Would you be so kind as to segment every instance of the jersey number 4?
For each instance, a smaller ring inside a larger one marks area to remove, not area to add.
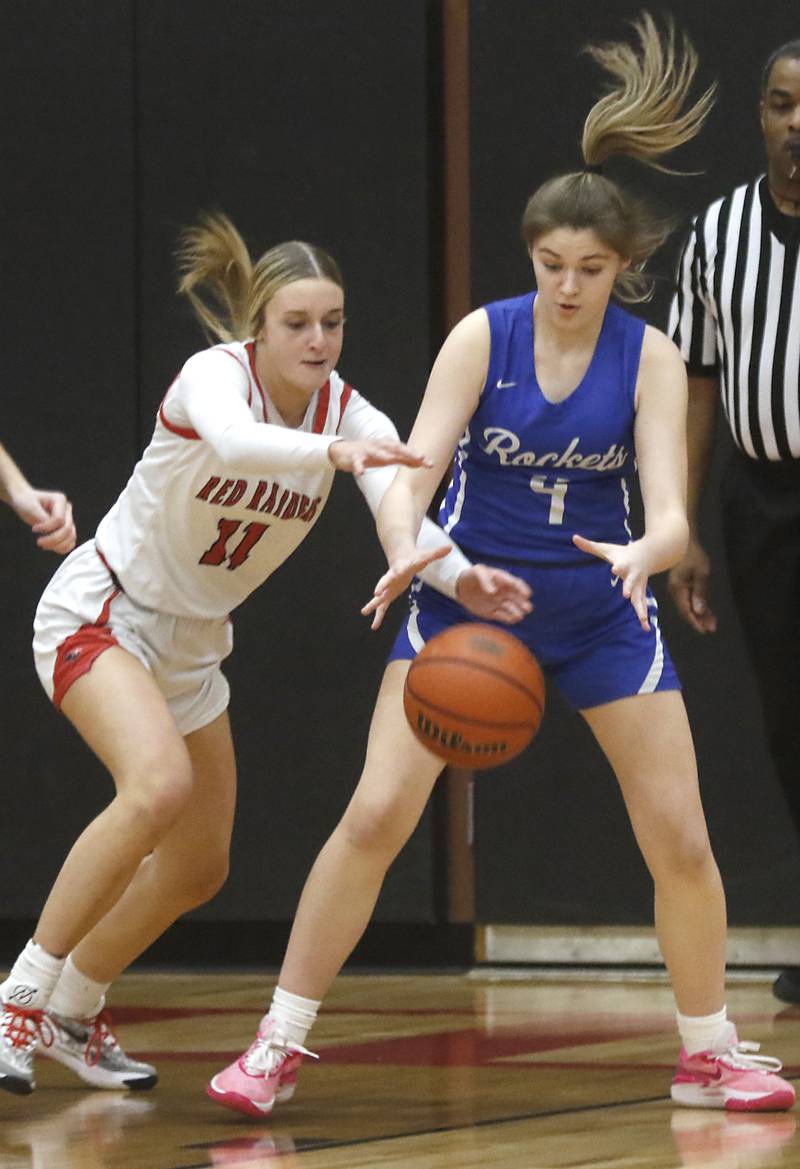
[[[238,568],[248,557],[251,550],[261,538],[270,525],[256,522],[251,522],[245,525],[241,537],[229,551],[228,543],[241,526],[242,520],[219,519],[218,524],[219,535],[214,543],[201,557],[199,563],[203,565],[219,566],[227,561],[226,568],[232,570]]]
[[[533,476],[530,482],[530,487],[535,493],[550,495],[549,524],[554,525],[563,525],[564,513],[564,503],[569,481],[565,479],[556,478],[552,484],[548,484],[546,477],[542,476]]]

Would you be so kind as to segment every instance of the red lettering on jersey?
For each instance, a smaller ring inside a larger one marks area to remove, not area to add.
[[[297,492],[292,492],[288,503],[280,518],[286,520],[294,518],[297,513],[298,506],[300,499],[300,494]]]
[[[259,480],[251,499],[246,505],[247,509],[258,510],[258,505],[262,497],[268,486],[267,482],[263,480]]]
[[[227,555],[226,546],[227,541],[237,530],[241,525],[241,520],[232,520],[220,519],[218,523],[219,537],[211,547],[204,553],[199,562],[202,565],[218,566],[223,563]]]
[[[278,492],[278,484],[273,483],[270,494],[267,500],[258,510],[262,512],[270,513],[274,510]]]
[[[304,494],[302,494],[297,514],[298,519],[305,520],[306,516],[306,512],[312,502],[309,497]]]
[[[235,483],[235,479],[226,479],[216,494],[209,501],[209,503],[222,503],[223,500]]]
[[[207,501],[210,494],[217,486],[221,479],[217,476],[211,476],[205,485],[197,494],[195,498]]]
[[[229,495],[224,501],[223,506],[230,507],[238,503],[244,494],[247,487],[247,481],[243,479],[238,479],[235,483]]]
[[[321,502],[321,497],[316,497],[311,503],[310,507],[306,514],[302,517],[306,523],[311,522],[315,515]]]
[[[227,570],[234,570],[247,560],[250,552],[270,525],[256,522],[249,523],[244,527],[242,537],[229,554],[227,550],[227,543],[241,526],[242,520],[219,519],[218,526],[219,536],[212,546],[204,553],[199,562],[202,565],[219,566],[227,560]]]
[[[251,550],[270,525],[256,522],[250,522],[245,526],[243,537],[231,554],[227,566],[229,570],[237,569],[248,557]]]
[[[289,489],[284,489],[277,507],[275,508],[274,515],[278,518],[280,515],[281,511],[290,495]]]

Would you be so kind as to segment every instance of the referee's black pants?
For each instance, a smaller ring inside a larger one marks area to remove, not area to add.
[[[733,594],[763,708],[769,751],[798,833],[800,837],[800,460],[775,463],[754,460],[736,451],[729,462],[722,480],[722,522]]]

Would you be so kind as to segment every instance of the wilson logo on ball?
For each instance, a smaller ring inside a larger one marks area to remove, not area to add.
[[[475,743],[466,741],[461,733],[454,731],[449,731],[443,728],[419,711],[417,715],[416,732],[420,738],[435,750],[437,745],[450,751],[460,752],[468,756],[484,754],[506,755],[508,748],[508,742],[496,742]]]

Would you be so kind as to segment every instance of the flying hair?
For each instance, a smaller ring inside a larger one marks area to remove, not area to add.
[[[226,215],[218,212],[200,214],[197,223],[182,230],[176,252],[180,276],[178,291],[188,299],[206,332],[219,340],[226,342],[247,337],[249,320],[248,311],[253,274],[253,265],[247,248],[240,234]],[[207,296],[200,296],[200,288]]]
[[[697,70],[698,60],[696,51],[685,33],[680,34],[680,45],[673,21],[668,18],[664,35],[660,35],[652,16],[646,11],[631,23],[639,42],[639,51],[624,41],[585,47],[585,51],[617,82],[591,109],[584,123],[581,145],[585,162],[590,165],[602,165],[612,156],[625,155],[667,173],[679,173],[657,162],[658,158],[684,144],[698,133],[715,102],[716,82],[709,86],[693,105],[682,112]]]
[[[176,252],[180,277],[177,291],[186,296],[209,337],[220,341],[244,340],[257,334],[261,326],[266,305],[280,288],[297,280],[308,278],[327,279],[343,289],[342,275],[334,259],[320,247],[301,241],[287,241],[270,249],[254,264],[240,234],[230,219],[221,212],[201,213],[196,223],[181,231]]]
[[[716,88],[714,83],[691,105],[684,109],[697,69],[697,54],[686,34],[677,34],[672,19],[668,19],[663,34],[646,10],[631,22],[638,44],[615,42],[587,46],[584,51],[600,64],[613,81],[606,93],[593,105],[584,123],[581,145],[586,169],[547,180],[530,198],[522,220],[522,234],[530,252],[539,236],[561,227],[594,231],[607,246],[631,264],[615,281],[614,292],[620,300],[634,302],[650,299],[653,282],[642,272],[645,262],[670,234],[673,223],[655,215],[640,201],[629,196],[619,184],[600,171],[609,159],[619,156],[630,157],[658,170],[679,174],[657,161],[698,134],[713,105]]]

